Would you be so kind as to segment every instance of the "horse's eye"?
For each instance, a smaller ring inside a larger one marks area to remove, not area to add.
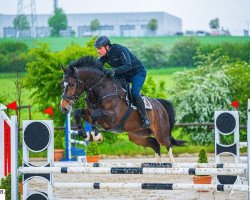
[[[70,87],[72,87],[76,85],[76,83],[69,83],[71,82],[68,83]]]

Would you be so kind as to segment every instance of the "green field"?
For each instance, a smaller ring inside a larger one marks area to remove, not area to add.
[[[37,42],[47,43],[50,45],[50,49],[53,51],[59,51],[66,48],[68,46],[72,44],[76,44],[83,45],[83,44],[91,39],[91,37],[77,37],[65,38],[59,37],[57,38],[31,38],[21,39],[19,40],[24,42],[31,48],[35,46]],[[183,36],[165,36],[163,37],[137,37],[139,38],[131,37],[111,37],[111,41],[114,43],[118,43],[123,44],[127,41],[133,39],[137,39],[144,42],[148,44],[160,44],[164,45],[167,49],[169,49],[173,46],[175,42],[183,40],[187,37]],[[227,42],[231,43],[238,42],[236,43],[246,42],[250,42],[250,37],[243,37],[221,36],[217,37],[211,36],[206,36],[202,37],[196,37],[201,43],[206,44],[217,44]],[[5,38],[0,38],[0,43],[6,41],[14,40],[15,39]]]

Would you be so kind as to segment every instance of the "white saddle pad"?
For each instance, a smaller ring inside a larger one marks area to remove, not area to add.
[[[152,105],[148,99],[144,96],[142,98],[144,102],[145,106],[146,109],[151,110],[152,110]],[[131,106],[135,111],[137,108],[133,103]]]

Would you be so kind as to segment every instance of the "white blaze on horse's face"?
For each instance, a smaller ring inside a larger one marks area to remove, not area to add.
[[[67,81],[63,81],[63,88],[64,90],[60,104],[60,109],[62,113],[66,114],[71,111],[73,105],[75,100],[76,86],[77,85],[75,80],[74,79],[74,78],[69,77]]]
[[[64,89],[67,87],[68,83],[69,82],[65,82],[63,83],[64,85]]]

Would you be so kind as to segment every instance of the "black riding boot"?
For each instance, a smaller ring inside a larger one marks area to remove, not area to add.
[[[151,124],[151,123],[147,115],[147,114],[143,100],[141,96],[139,97],[136,99],[135,98],[135,103],[139,112],[139,115],[141,120],[142,128],[149,128]]]

